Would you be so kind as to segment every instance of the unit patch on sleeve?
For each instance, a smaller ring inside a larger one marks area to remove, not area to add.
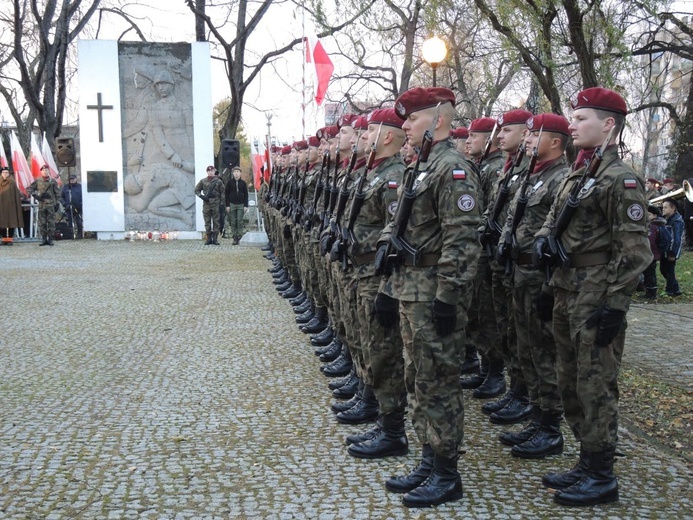
[[[397,181],[391,180],[392,181],[388,181],[388,188],[391,189],[396,189],[398,188],[398,184]]]
[[[453,170],[452,173],[453,179],[458,180],[465,180],[467,176],[466,171],[464,170]]]
[[[643,217],[644,211],[640,204],[632,204],[627,210],[627,214],[630,219],[636,222],[640,221]]]
[[[393,201],[388,205],[387,209],[390,214],[394,216],[396,212],[398,205],[398,201]]]
[[[457,204],[460,210],[464,212],[469,212],[475,208],[476,204],[474,197],[468,194],[464,194],[458,199]]]

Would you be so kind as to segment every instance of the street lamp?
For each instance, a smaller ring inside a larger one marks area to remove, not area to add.
[[[444,41],[436,36],[434,36],[423,42],[422,51],[423,59],[431,66],[432,70],[433,86],[436,87],[436,68],[445,58],[447,54],[447,49]]]

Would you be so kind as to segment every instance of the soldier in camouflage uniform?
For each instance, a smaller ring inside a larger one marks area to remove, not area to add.
[[[640,275],[652,260],[647,234],[647,216],[644,186],[638,175],[619,158],[615,137],[624,126],[627,107],[622,97],[613,91],[596,87],[581,91],[571,101],[573,112],[570,130],[575,144],[580,150],[575,164],[560,186],[555,201],[534,245],[533,253],[535,264],[540,268],[547,258],[554,258],[549,239],[572,186],[580,180],[595,147],[602,146],[612,128],[614,132],[593,177],[585,181],[577,195],[579,204],[559,239],[567,253],[569,262],[555,269],[550,281],[554,294],[553,329],[557,350],[557,379],[566,419],[581,446],[578,464],[566,473],[545,475],[543,482],[546,486],[557,489],[553,500],[565,505],[589,505],[618,501],[618,484],[613,468],[618,430],[618,376],[624,345],[627,323],[625,317]],[[540,309],[548,303],[539,301]]]
[[[398,314],[404,347],[405,381],[413,426],[424,447],[422,461],[409,475],[387,479],[386,485],[389,490],[404,493],[403,504],[409,507],[426,507],[462,498],[463,493],[460,475],[457,469],[458,453],[463,436],[464,407],[462,390],[459,385],[461,344],[455,340],[456,321],[463,317],[458,312],[458,305],[469,306],[480,248],[476,230],[480,221],[475,166],[457,151],[448,136],[455,113],[455,97],[451,89],[435,88],[412,88],[397,99],[395,107],[398,116],[405,120],[403,127],[411,146],[422,146],[425,131],[432,129],[433,144],[430,155],[405,174],[412,175],[415,196],[410,216],[401,237],[417,250],[417,255],[404,254],[396,263],[398,268],[383,282],[374,304],[375,315],[384,326],[393,324]],[[381,260],[387,251],[394,225],[390,224],[383,232],[377,255]]]
[[[207,237],[205,245],[219,245],[217,237],[219,231],[220,213],[220,202],[224,196],[224,186],[223,182],[219,177],[215,175],[216,169],[213,165],[209,165],[206,170],[207,176],[199,181],[195,187],[194,193],[203,200],[203,215]]]
[[[401,128],[402,122],[393,109],[381,109],[369,114],[368,127],[361,137],[365,149],[371,150],[370,170],[364,169],[359,175],[367,174],[362,182],[363,202],[361,208],[354,208],[353,201],[348,217],[348,222],[353,224],[348,253],[354,268],[353,275],[357,281],[357,317],[364,362],[362,377],[367,388],[371,388],[379,406],[379,421],[375,427],[361,434],[347,436],[348,453],[355,457],[372,459],[407,454],[408,446],[404,424],[404,413],[406,405],[406,390],[404,384],[403,346],[400,332],[396,327],[384,328],[379,321],[371,318],[372,307],[380,284],[380,277],[375,276],[374,258],[380,233],[394,214],[397,203],[397,189],[401,184],[405,166],[398,152],[405,140],[405,135]]]
[[[29,197],[33,196],[37,200],[39,205],[38,214],[38,228],[42,238],[42,242],[39,246],[53,245],[53,237],[55,233],[55,218],[56,206],[59,200],[60,190],[55,180],[50,177],[49,167],[45,165],[41,167],[41,176],[34,181],[27,189],[27,193]]]
[[[489,364],[502,365],[504,360],[498,346],[499,340],[491,289],[491,270],[486,250],[482,249],[474,282],[474,294],[465,335],[466,339],[464,362],[461,367],[461,373],[472,373],[472,376],[461,380],[462,388],[469,389],[477,388],[484,382]],[[473,120],[470,124],[466,145],[470,157],[480,168],[480,204],[482,212],[488,207],[503,163],[502,153],[499,148],[499,138],[496,132],[490,144],[488,142],[496,125],[495,118],[486,117]],[[479,361],[477,355],[477,349],[481,352],[484,369],[483,376],[479,370]],[[487,142],[489,152],[484,159]]]
[[[525,177],[511,204],[499,244],[500,264],[513,263],[513,298],[514,320],[517,333],[518,357],[532,405],[532,419],[527,427],[517,433],[505,432],[499,436],[502,443],[512,447],[511,454],[517,457],[533,459],[563,453],[563,437],[560,430],[562,406],[556,382],[555,345],[551,328],[551,321],[544,316],[539,316],[534,302],[538,299],[545,281],[545,272],[533,270],[531,253],[535,234],[542,226],[557,194],[558,187],[568,170],[564,152],[569,139],[568,121],[562,116],[554,114],[541,114],[529,119],[526,124],[529,134],[526,141],[528,155],[536,153],[534,170],[529,177]],[[519,198],[524,188],[527,200],[522,219],[517,223],[513,241],[513,225]]]

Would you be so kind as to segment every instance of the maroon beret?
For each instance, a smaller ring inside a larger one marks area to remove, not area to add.
[[[664,185],[665,184],[671,184],[675,183],[675,180],[670,178],[666,178],[662,181]]]
[[[310,136],[307,141],[308,142],[308,146],[313,147],[319,147],[320,145],[320,140],[318,137],[314,136]]]
[[[292,147],[293,146],[288,145],[281,148],[281,155],[288,155],[291,153]]]
[[[489,117],[484,117],[475,119],[470,123],[469,130],[470,132],[481,133],[488,133],[492,132],[494,127],[496,124],[496,119]]]
[[[328,127],[323,127],[319,129],[318,129],[315,134],[318,139],[321,139],[326,138],[326,133],[325,135],[326,129]]]
[[[275,145],[272,145],[270,149],[271,153],[276,154],[280,152],[281,150],[281,148]]]
[[[411,113],[436,106],[440,103],[450,102],[454,107],[455,101],[455,96],[452,90],[446,88],[436,87],[422,88],[424,87],[417,87],[409,90],[400,95],[395,102],[395,111],[398,117],[405,120]]]
[[[385,126],[390,126],[401,129],[403,124],[403,120],[399,118],[393,108],[386,108],[384,109],[376,109],[368,115],[368,123],[377,125],[381,123]]]
[[[574,95],[570,101],[571,107],[575,110],[582,108],[590,108],[608,111],[626,115],[628,111],[625,100],[617,93],[611,90],[599,87],[594,87],[583,90]]]
[[[543,113],[538,115],[530,117],[526,122],[526,127],[531,131],[538,131],[543,127],[543,131],[550,132],[560,133],[570,137],[569,123],[567,119],[561,115],[550,113]]]
[[[308,142],[304,140],[302,140],[294,143],[294,148],[299,151],[306,150],[308,149]]]
[[[451,137],[455,139],[467,139],[469,136],[469,132],[467,128],[467,127],[462,126],[454,129],[450,131],[450,137]]]
[[[338,119],[337,123],[337,127],[340,128],[346,125],[352,125],[352,123],[359,117],[355,114],[344,114]]]
[[[368,126],[368,121],[366,117],[367,116],[358,116],[351,124],[354,129],[359,130],[367,130]]]
[[[329,140],[329,139],[337,137],[339,133],[339,127],[335,125],[330,126],[326,127],[325,131],[325,135],[323,137],[324,139]]]
[[[659,184],[659,181],[657,179],[653,178],[649,178],[645,181],[654,184]]]
[[[515,124],[525,124],[528,119],[534,115],[526,110],[519,109],[515,109],[504,113],[499,116],[497,120],[499,127],[502,127]]]

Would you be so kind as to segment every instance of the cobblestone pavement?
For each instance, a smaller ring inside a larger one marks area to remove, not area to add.
[[[274,291],[259,249],[232,246],[226,239],[220,247],[204,246],[196,240],[159,243],[78,241],[57,243],[54,248],[28,244],[0,248],[1,291],[4,316],[0,353],[0,519],[146,519],[307,518],[330,519],[471,518],[482,519],[565,518],[693,518],[691,467],[622,429],[618,469],[622,500],[614,505],[576,510],[555,505],[539,479],[546,472],[571,467],[576,459],[576,445],[569,439],[564,455],[537,462],[515,459],[495,440],[500,428],[490,424],[473,398],[467,404],[465,451],[460,463],[465,491],[464,500],[429,510],[409,510],[382,485],[387,476],[409,470],[417,461],[421,449],[410,431],[411,449],[409,456],[369,462],[347,456],[343,437],[362,428],[339,425],[329,410],[330,396],[306,337],[295,328],[291,307]],[[670,376],[690,381],[690,345],[660,357],[651,344],[651,314],[663,309],[636,308],[632,315],[630,334],[640,346],[629,349],[626,363],[659,363]],[[686,319],[690,330],[691,307],[673,307]],[[685,370],[678,355],[687,355]]]

